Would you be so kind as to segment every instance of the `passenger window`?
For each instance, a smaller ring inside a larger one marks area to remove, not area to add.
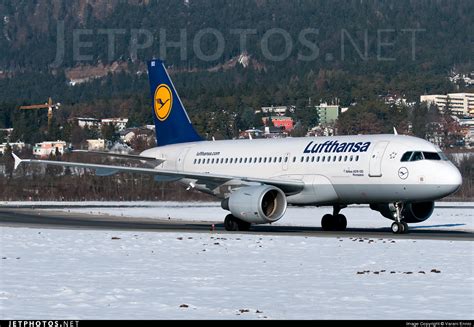
[[[283,162],[282,161],[282,157],[279,157],[279,163]]]
[[[345,163],[346,162],[348,158],[347,154],[344,158]]]
[[[320,161],[325,162],[325,156],[322,156],[322,160]]]
[[[355,161],[359,161],[359,156],[358,154],[355,158]]]
[[[267,159],[265,156],[263,159],[263,163],[266,163]]]
[[[315,157],[313,155],[311,158],[311,162],[314,162],[315,161]]]
[[[410,162],[411,161],[416,161],[423,160],[423,156],[421,152],[414,152],[412,157],[411,158]]]
[[[410,161],[410,158],[413,152],[409,151],[410,152],[406,152],[403,156],[402,155],[401,162],[406,162]]]
[[[227,157],[225,160],[226,165],[227,163],[228,165],[228,161],[229,161]]]
[[[316,160],[316,162],[319,162],[320,161],[320,157],[318,156]]]
[[[308,155],[306,158],[306,162],[309,162],[310,158]]]
[[[339,156],[339,161],[342,161],[342,156]]]

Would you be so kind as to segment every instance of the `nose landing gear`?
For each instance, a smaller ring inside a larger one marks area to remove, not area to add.
[[[402,217],[401,213],[403,208],[403,203],[399,202],[398,202],[394,204],[396,210],[394,214],[395,222],[391,225],[391,229],[394,234],[403,234],[408,233],[409,228],[406,222],[402,221]]]

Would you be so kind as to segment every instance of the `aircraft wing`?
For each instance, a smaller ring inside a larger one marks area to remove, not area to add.
[[[70,152],[77,153],[82,153],[96,155],[110,157],[116,157],[126,159],[133,159],[147,161],[152,161],[158,165],[165,161],[164,160],[155,158],[153,157],[148,157],[137,155],[124,154],[109,152],[96,151],[80,150],[73,150]]]
[[[15,170],[21,163],[38,164],[43,164],[66,167],[73,167],[89,169],[95,169],[96,175],[105,176],[109,176],[120,172],[149,174],[150,175],[180,179],[191,179],[205,184],[218,186],[230,181],[240,181],[243,183],[255,183],[271,185],[279,188],[287,194],[294,194],[300,192],[304,187],[304,182],[298,180],[278,179],[269,179],[245,177],[220,175],[208,173],[186,172],[180,172],[150,168],[132,167],[108,165],[71,162],[45,160],[27,159],[21,159],[13,153],[12,154],[15,160]]]

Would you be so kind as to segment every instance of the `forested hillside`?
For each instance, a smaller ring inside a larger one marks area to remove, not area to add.
[[[63,112],[57,119],[84,114],[100,117],[128,114],[137,124],[149,121],[147,81],[143,62],[153,57],[164,57],[171,70],[180,93],[202,132],[207,132],[200,117],[208,112],[223,110],[241,115],[246,110],[264,105],[294,104],[303,109],[309,99],[331,101],[337,98],[341,105],[371,101],[388,92],[404,94],[411,101],[417,100],[420,94],[454,91],[456,87],[445,78],[452,68],[472,72],[474,47],[473,1],[442,1],[410,0],[390,1],[238,0],[163,1],[159,0],[80,0],[72,2],[52,0],[4,0],[0,5],[0,111],[0,127],[10,127],[16,119],[15,107],[21,103],[43,102],[50,96],[63,103]],[[72,69],[109,65],[120,62],[122,69],[91,81],[73,86],[68,84]],[[230,65],[244,50],[250,59],[246,68],[239,64]],[[241,47],[241,39],[246,38],[245,49]]]
[[[417,103],[414,107],[390,107],[380,100],[385,94],[399,94],[411,102],[418,101],[421,94],[472,91],[472,87],[451,83],[447,78],[451,72],[469,73],[474,71],[474,2],[470,0],[399,0],[395,1],[339,0],[95,0],[1,0],[0,5],[0,128],[15,127],[11,139],[32,143],[49,138],[72,142],[74,133],[82,138],[97,137],[67,122],[70,117],[128,117],[130,127],[151,123],[149,92],[145,64],[148,59],[159,57],[164,59],[194,124],[203,137],[234,138],[240,130],[261,124],[261,117],[254,115],[254,110],[268,105],[296,105],[294,117],[304,133],[315,124],[314,109],[307,107],[325,100],[352,108],[339,118],[338,133],[392,133],[394,125],[401,133],[406,133],[410,122],[415,136],[426,137],[427,117],[439,113]],[[55,198],[71,185],[76,185],[75,177],[47,178],[50,183],[43,193],[35,191],[45,180],[22,170],[24,183],[2,178],[3,191],[0,198]],[[109,177],[105,184],[92,177],[83,180],[86,189],[70,196],[115,199],[123,198],[123,189],[135,186],[137,198],[153,199],[164,188],[151,190],[155,185],[151,179],[141,179],[136,186],[132,180],[122,180],[126,188],[110,188],[120,177]],[[44,103],[49,97],[62,104],[48,131],[46,111],[19,111],[21,104]],[[472,162],[466,159],[460,166],[466,181],[458,196],[463,199],[472,197]],[[1,158],[11,176],[12,163],[8,155]],[[49,176],[56,176],[58,172],[48,171]],[[24,185],[20,191],[15,185]]]

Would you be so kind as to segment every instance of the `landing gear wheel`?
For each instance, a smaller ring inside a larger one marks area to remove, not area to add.
[[[408,233],[409,229],[408,224],[405,222],[401,222],[401,223],[403,227],[403,232],[401,233]]]
[[[345,216],[341,214],[338,214],[334,216],[334,222],[335,224],[334,229],[338,231],[345,231],[345,230],[347,226],[347,220]]]
[[[391,229],[394,234],[398,234],[399,232],[402,227],[400,226],[402,225],[396,222],[395,222],[391,225]]]
[[[395,234],[403,234],[407,232],[408,230],[408,225],[404,222],[394,222],[391,226],[392,232]]]
[[[334,225],[333,216],[329,214],[325,214],[327,215],[324,215],[321,221],[321,225],[323,230],[326,231],[330,231],[334,230]]]
[[[224,226],[227,232],[228,231],[247,231],[251,228],[251,224],[235,217],[233,215],[229,214],[230,215],[227,215],[224,221]]]
[[[251,227],[251,223],[249,223],[245,221],[238,219],[237,218],[238,230],[241,231],[249,231],[250,227]]]
[[[228,214],[230,215],[227,215],[224,221],[224,226],[226,231],[237,231],[239,230],[239,226],[237,218],[233,217],[235,216]]]

